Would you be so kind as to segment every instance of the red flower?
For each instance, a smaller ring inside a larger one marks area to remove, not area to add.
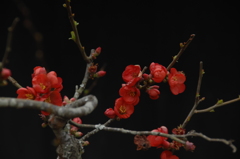
[[[116,114],[119,118],[129,118],[134,111],[134,105],[130,104],[128,104],[124,101],[122,97],[121,97],[117,99],[116,98],[115,103],[114,110]]]
[[[49,92],[51,87],[51,83],[47,77],[47,75],[45,74],[40,74],[36,76],[34,76],[34,78],[32,80],[32,84],[35,91],[39,93],[47,93]]]
[[[57,91],[52,91],[48,94],[50,95],[43,101],[46,102],[51,103],[51,104],[59,106],[62,106],[62,99],[61,94]],[[50,113],[43,111],[40,112],[45,115],[46,115],[46,116],[50,114]]]
[[[134,78],[131,80],[126,84],[124,84],[130,87],[136,86],[136,84],[143,78],[139,77],[135,77],[137,78]]]
[[[181,72],[176,70],[175,68],[171,68],[170,70],[170,74],[168,76],[168,84],[169,82],[171,92],[175,95],[179,94],[180,93],[184,92],[184,91],[186,87],[184,83],[186,79],[185,75]]]
[[[107,117],[112,119],[116,117],[116,113],[115,112],[112,108],[110,108],[106,109],[106,111],[104,113]]]
[[[141,70],[141,67],[138,65],[128,65],[125,69],[123,73],[122,72],[122,77],[123,79],[126,83],[137,77]]]
[[[174,156],[171,151],[167,150],[166,150],[162,152],[160,156],[160,159],[179,159],[179,156],[178,158],[175,154]]]
[[[159,83],[163,81],[166,76],[168,72],[166,68],[163,66],[157,63],[152,62],[150,65],[150,68],[151,74],[153,77],[152,79],[157,83]]]
[[[119,91],[120,96],[122,96],[123,100],[128,104],[136,105],[139,101],[140,92],[138,88],[134,87],[130,87],[126,85],[126,86],[121,87]]]
[[[42,74],[47,74],[46,69],[45,68],[40,66],[37,66],[33,69],[34,71],[32,75],[32,78],[37,75]]]
[[[152,86],[147,89],[147,93],[148,93],[150,98],[154,100],[159,98],[160,91],[159,90],[158,91],[159,87],[160,86],[154,85]]]
[[[163,141],[168,139],[165,137],[153,135],[149,135],[148,137],[147,135],[147,138],[151,146],[151,147],[155,147],[159,148],[164,146],[165,145],[167,144]],[[168,134],[168,130],[167,127],[163,126],[160,127],[160,128],[152,130],[152,132],[157,132],[164,133]]]
[[[17,98],[23,99],[27,99],[34,100],[36,96],[36,93],[34,89],[30,87],[27,86],[27,88],[20,88],[17,90],[17,94],[18,94]]]

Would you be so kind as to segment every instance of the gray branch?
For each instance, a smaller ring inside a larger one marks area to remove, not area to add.
[[[21,99],[14,98],[2,97],[0,99],[0,107],[4,107],[23,108],[34,109],[38,110],[42,110],[61,117],[71,119],[71,118],[84,116],[90,114],[96,107],[98,103],[98,101],[96,97],[92,95],[88,95],[79,99],[74,102],[63,107],[56,106],[46,102],[42,102],[38,101]]]

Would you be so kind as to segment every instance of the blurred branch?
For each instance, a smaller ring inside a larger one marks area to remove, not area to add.
[[[32,23],[30,15],[31,15],[29,8],[26,6],[22,0],[14,0],[16,5],[23,16],[24,18],[23,22],[23,26],[29,31],[36,43],[36,48],[35,57],[42,63],[42,67],[43,65],[47,70],[47,65],[44,59],[43,44],[43,35],[39,32],[37,30],[33,23]]]
[[[0,65],[0,73],[1,71],[1,70],[7,62],[7,58],[9,54],[10,51],[11,53],[11,46],[13,34],[13,32],[16,26],[19,21],[19,18],[17,17],[13,20],[12,24],[8,29],[8,33],[6,47],[4,55],[2,61]]]
[[[12,84],[18,88],[22,88],[22,87],[13,77],[9,76],[8,79]]]

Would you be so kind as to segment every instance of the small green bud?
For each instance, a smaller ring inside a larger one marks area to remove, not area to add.
[[[208,112],[216,112],[214,111],[216,110],[212,109]]]
[[[217,101],[217,104],[222,104],[223,102],[223,100],[221,99]]]
[[[78,22],[74,20],[75,27],[76,26],[80,24]]]
[[[71,31],[70,34],[71,34],[71,38],[68,38],[74,41],[75,43],[76,41],[76,37],[74,31]]]

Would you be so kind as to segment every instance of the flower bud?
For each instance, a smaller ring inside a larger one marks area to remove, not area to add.
[[[99,48],[96,48],[95,52],[98,54],[102,53],[101,52],[101,47],[97,47]]]
[[[195,148],[195,146],[192,142],[186,141],[185,149],[191,151],[193,151]]]
[[[104,113],[106,116],[112,119],[116,117],[115,111],[111,108],[110,108],[106,109],[106,111]]]
[[[74,136],[75,134],[75,137],[80,137],[84,134],[81,132],[75,132]]]
[[[90,144],[89,141],[83,141],[82,146],[88,146]]]
[[[159,98],[160,91],[159,90],[158,91],[159,87],[160,86],[154,85],[152,86],[147,89],[147,93],[148,93],[150,98],[154,100]]]
[[[41,124],[42,128],[43,128],[47,127],[47,123],[43,123]]]
[[[1,74],[0,79],[4,80],[8,78],[10,75],[11,77],[11,71],[9,69],[5,68],[3,68],[1,73],[0,76]]]
[[[99,71],[96,73],[96,77],[101,77],[105,76],[106,72],[107,71]]]

